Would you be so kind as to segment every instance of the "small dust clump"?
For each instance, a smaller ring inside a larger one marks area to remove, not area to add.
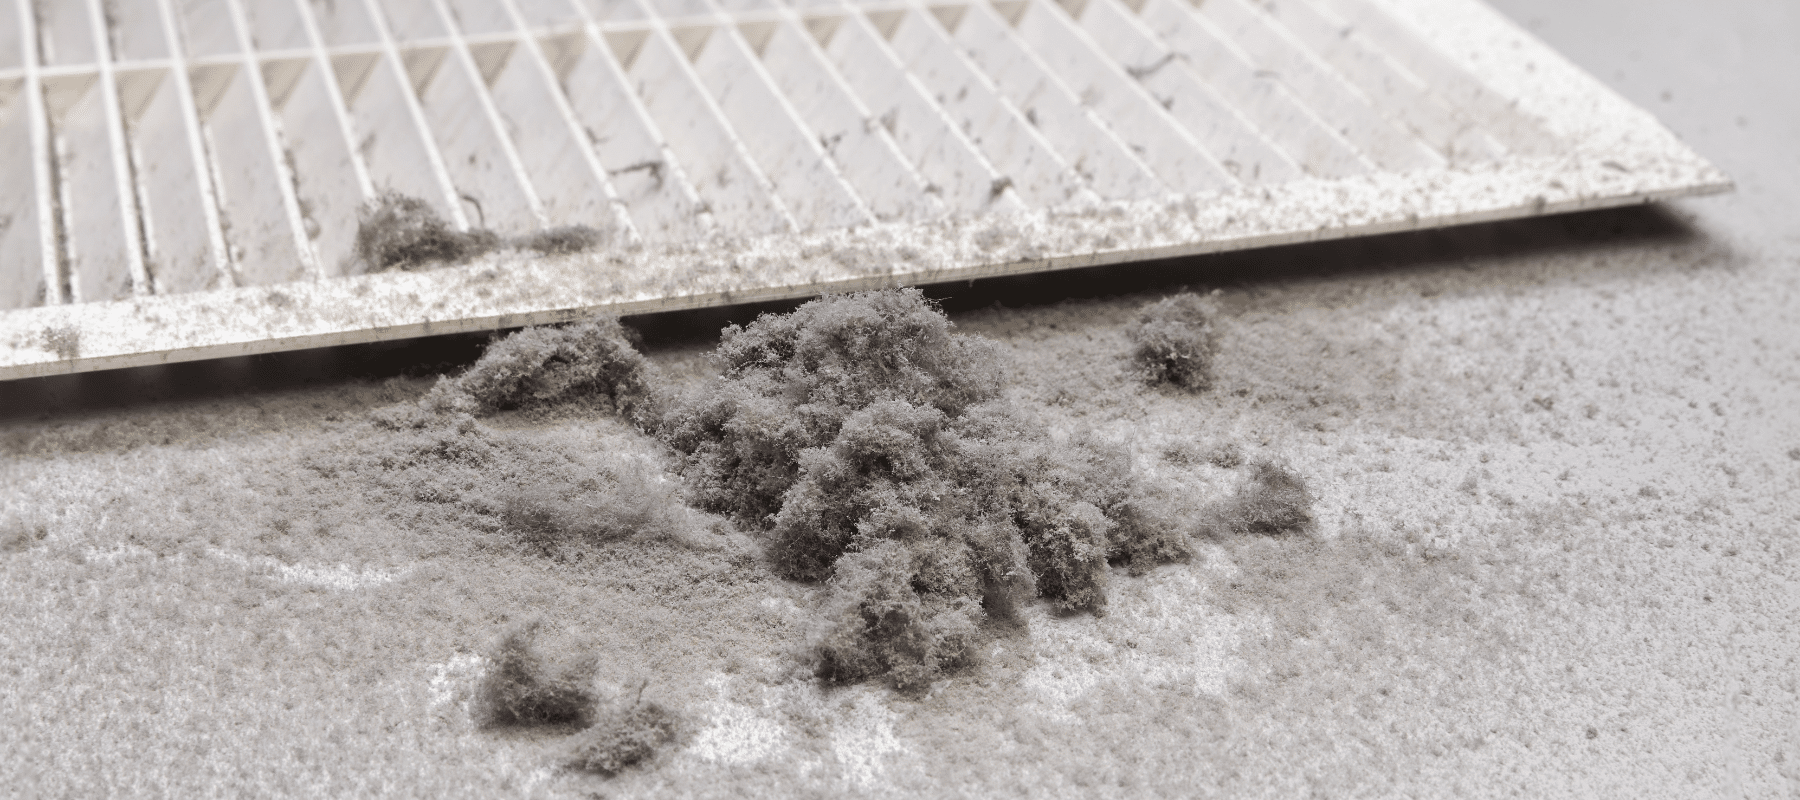
[[[597,700],[590,687],[594,667],[588,659],[577,659],[559,664],[550,664],[535,646],[541,622],[534,620],[511,630],[501,638],[490,657],[493,666],[483,677],[476,691],[471,712],[480,727],[563,725],[586,726],[594,722]]]
[[[0,515],[0,553],[12,553],[23,552],[47,538],[48,534],[48,526],[41,521],[30,519],[18,514],[4,513]]]
[[[565,767],[611,777],[629,768],[651,760],[658,752],[677,741],[680,734],[680,720],[676,713],[656,702],[643,700],[641,684],[637,696],[629,703],[617,703],[598,713],[592,725],[572,738],[572,743],[563,762]]]
[[[657,368],[634,347],[633,333],[612,317],[600,317],[566,326],[525,328],[491,344],[477,361],[459,376],[441,378],[429,393],[416,404],[377,411],[376,421],[390,428],[423,427],[435,418],[462,413],[481,416],[504,410],[532,408],[583,400],[624,418],[645,430],[655,426],[658,412]]]
[[[471,711],[477,726],[489,729],[505,727],[556,727],[581,729],[570,737],[563,766],[609,777],[649,760],[680,737],[680,716],[661,704],[643,699],[644,681],[631,699],[602,702],[593,689],[596,661],[591,657],[562,658],[554,664],[539,651],[536,640],[543,621],[536,619],[507,631],[491,653],[492,665],[476,689]]]
[[[429,264],[462,262],[496,249],[502,243],[497,235],[484,229],[461,231],[454,229],[430,206],[420,199],[389,191],[381,194],[360,209],[355,251],[370,272],[378,272],[393,269],[412,270]]]
[[[1304,479],[1287,468],[1268,462],[1258,462],[1233,496],[1217,504],[1211,509],[1205,526],[1215,534],[1257,534],[1275,536],[1301,533],[1311,529],[1313,522],[1312,508],[1313,498]]]
[[[1132,357],[1149,382],[1170,384],[1192,391],[1203,391],[1212,385],[1212,362],[1217,350],[1215,319],[1219,307],[1215,300],[1192,293],[1181,293],[1145,306],[1127,332],[1133,346]]]

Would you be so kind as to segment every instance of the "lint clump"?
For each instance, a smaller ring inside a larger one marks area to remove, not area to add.
[[[482,727],[561,725],[587,726],[595,722],[597,698],[592,690],[593,662],[586,659],[549,659],[538,649],[536,641],[542,622],[534,620],[507,631],[489,653],[490,666],[478,684],[471,710],[476,723]]]
[[[643,682],[628,702],[623,698],[600,705],[591,726],[573,736],[562,763],[567,768],[612,777],[631,767],[643,764],[681,740],[682,720],[677,713],[661,703],[643,698]]]
[[[1123,452],[1083,439],[1061,444],[1002,396],[1002,360],[992,341],[953,333],[949,321],[919,291],[909,289],[823,297],[785,315],[766,315],[746,327],[727,327],[718,352],[723,377],[670,409],[660,434],[682,457],[694,503],[766,532],[773,564],[784,577],[826,584],[826,619],[809,647],[817,675],[841,683],[883,678],[902,690],[917,690],[970,660],[986,621],[1012,617],[1015,604],[1037,595],[1068,611],[1103,611],[1108,562],[1172,560],[1186,556],[1186,542],[1159,518]]]
[[[534,620],[508,630],[490,652],[490,666],[478,684],[471,710],[476,724],[484,728],[515,727],[578,728],[567,740],[562,766],[609,777],[647,761],[677,742],[682,719],[676,711],[643,696],[646,683],[641,683],[630,699],[603,700],[594,690],[595,664],[591,657],[550,658],[541,651],[537,642],[542,620]]]
[[[1304,479],[1290,469],[1272,462],[1264,461],[1254,464],[1250,473],[1232,496],[1212,506],[1206,516],[1206,524],[1214,534],[1283,536],[1304,533],[1313,527],[1312,494]]]
[[[355,251],[368,271],[376,272],[394,269],[411,270],[437,263],[456,263],[484,254],[499,247],[501,242],[497,235],[484,229],[468,231],[457,230],[442,218],[433,207],[420,199],[388,190],[365,204],[359,214],[359,224],[355,240]]]
[[[1147,381],[1157,384],[1167,384],[1192,391],[1202,391],[1211,387],[1213,361],[1218,349],[1215,319],[1218,314],[1218,303],[1213,299],[1185,291],[1144,306],[1127,331],[1133,347],[1132,358]]]
[[[592,403],[645,429],[655,426],[658,375],[653,364],[636,349],[632,333],[615,318],[603,316],[565,326],[525,328],[492,343],[475,363],[458,376],[442,378],[416,406],[385,410],[377,419],[390,427],[419,427],[438,416],[460,414],[483,416],[504,410],[532,408],[576,401]]]

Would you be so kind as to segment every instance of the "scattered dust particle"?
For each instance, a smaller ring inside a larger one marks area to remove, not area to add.
[[[516,238],[512,243],[516,248],[532,250],[545,255],[562,255],[590,250],[606,242],[608,236],[602,231],[587,225],[575,225],[547,229]]]
[[[80,356],[80,331],[72,325],[45,328],[42,334],[43,347],[63,359],[73,359]]]

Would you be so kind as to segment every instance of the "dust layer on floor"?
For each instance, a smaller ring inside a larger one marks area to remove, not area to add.
[[[1318,499],[1313,537],[1232,540],[1140,577],[1114,575],[1105,618],[1026,609],[1029,635],[994,638],[976,665],[913,699],[868,686],[829,689],[790,668],[818,588],[771,578],[729,526],[608,543],[549,558],[475,524],[482,515],[425,490],[386,506],[320,475],[362,475],[374,486],[411,467],[367,457],[367,411],[423,395],[428,378],[352,384],[8,425],[0,467],[9,532],[0,575],[9,634],[1,646],[4,784],[55,794],[486,794],[649,796],[972,794],[1007,796],[1496,795],[1555,786],[1638,796],[1779,795],[1800,780],[1794,581],[1791,496],[1800,488],[1800,429],[1781,392],[1795,381],[1792,275],[1679,233],[1613,241],[1605,253],[1494,248],[1470,263],[1440,264],[1429,251],[1392,253],[1378,270],[1224,284],[1213,388],[1198,395],[1133,380],[1124,331],[1140,307],[1176,288],[1020,308],[964,308],[953,315],[960,331],[996,339],[1010,360],[1009,396],[1062,434],[1083,430],[1130,444],[1138,466],[1211,491],[1230,484],[1239,458],[1277,457],[1308,478]],[[561,733],[481,731],[467,712],[496,632],[534,616],[548,620],[543,646],[588,649],[602,694],[642,690],[691,720],[680,747],[612,779],[554,770]],[[669,466],[648,440],[616,419],[550,413],[491,417],[496,446],[531,470],[638,464],[648,492]],[[651,347],[666,375],[705,377],[704,346]],[[421,439],[412,452],[475,458]]]

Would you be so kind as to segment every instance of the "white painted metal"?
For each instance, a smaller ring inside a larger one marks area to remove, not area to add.
[[[1100,264],[1617,205],[1729,189],[1729,181],[1653,121],[1474,0],[197,0],[0,0],[0,220],[0,379],[564,320],[598,309],[627,313]],[[508,238],[551,226],[588,225],[609,234],[600,250],[548,258],[506,247],[471,264],[421,272],[367,275],[354,250],[360,208],[387,190],[422,199],[459,229],[487,227]]]
[[[9,189],[0,195],[0,212],[8,222],[0,228],[0,310],[62,302],[52,191],[48,130],[39,67],[36,25],[27,0],[10,0],[11,8],[0,2],[0,72],[11,76],[0,78],[0,175],[0,185]]]
[[[351,117],[348,122],[375,192],[394,191],[430,204],[458,229],[468,229],[469,222],[441,151],[435,146],[420,99],[409,83],[406,59],[381,13],[372,4],[373,0],[308,0],[312,17],[319,22],[320,38],[332,52],[332,71]]]
[[[856,43],[867,47],[884,38],[904,66],[925,85],[936,101],[1003,174],[995,188],[1009,186],[1021,192],[1032,207],[1049,207],[1072,201],[1085,202],[1099,199],[1026,114],[1016,107],[996,88],[995,81],[957,49],[932,13],[905,8],[873,10],[866,15],[852,13],[859,26],[872,25],[878,36]],[[1139,177],[1134,171],[1122,176],[1108,176],[1112,181],[1128,181]],[[841,47],[855,47],[847,37]]]
[[[1018,35],[1041,60],[1077,97],[1095,119],[1133,152],[1170,188],[1183,194],[1214,191],[1237,185],[1238,181],[1138,83],[1117,63],[1105,57],[1098,47],[1056,4],[1034,3],[1024,0],[1007,0]],[[1069,4],[1077,14],[1082,10],[1080,0],[1070,0]]]
[[[1275,142],[1260,133],[1245,111],[1229,102],[1178,59],[1175,53],[1118,0],[1086,0],[1071,10],[1074,17],[1105,55],[1141,84],[1150,96],[1193,135],[1234,178],[1247,184],[1280,183],[1302,176],[1299,164]]]
[[[1018,212],[1026,208],[1019,198],[1018,180],[1041,173],[1053,183],[1061,171],[1024,171],[1011,178],[996,169],[971,140],[978,131],[965,129],[942,103],[933,101],[918,76],[911,74],[864,15],[847,10],[808,15],[805,25],[875,120],[893,136],[896,144],[953,208],[966,212],[986,211],[995,206]],[[1060,187],[1047,193],[1061,199]]]
[[[106,55],[106,26],[95,0],[56,4],[47,25],[52,34],[44,40],[54,48],[60,68],[45,76],[45,94],[60,176],[58,201],[65,219],[64,256],[67,266],[64,276],[73,300],[98,301],[122,299],[144,290],[144,268],[126,145],[111,60]],[[71,230],[89,234],[78,242],[66,234]]]
[[[644,105],[681,163],[688,165],[697,190],[722,229],[748,235],[792,231],[796,223],[774,193],[774,187],[752,159],[701,82],[672,31],[659,25],[643,29],[625,29],[606,36],[615,56],[625,63]],[[712,28],[698,25],[679,29],[683,38],[703,44]]]
[[[946,212],[938,193],[905,158],[890,132],[850,89],[796,18],[780,18],[747,23],[741,27],[767,68],[767,74],[789,102],[839,172],[877,218],[884,221],[939,219]]]
[[[1308,107],[1275,72],[1258,64],[1252,56],[1221,33],[1205,19],[1193,13],[1186,0],[1143,0],[1138,15],[1157,37],[1167,43],[1170,65],[1189,69],[1252,118],[1263,133],[1281,146],[1310,174],[1323,177],[1345,177],[1375,171],[1379,168],[1346,137],[1348,126],[1323,116],[1319,110]],[[1090,5],[1119,4],[1124,0],[1091,0]]]
[[[999,90],[1024,114],[1090,187],[1108,199],[1148,198],[1175,192],[1158,175],[1067,86],[1045,66],[1040,56],[1021,40],[994,5],[974,2],[966,6],[939,6],[926,16],[943,26],[971,61],[992,77]],[[1025,0],[1009,0],[1004,8],[1012,15],[1023,14],[1029,3]]]
[[[721,19],[711,27],[689,27],[684,30],[697,33],[687,54],[698,76],[772,184],[774,190],[801,231],[834,229],[859,225],[874,221],[869,209],[844,182],[835,164],[827,157],[818,139],[809,134],[794,107],[780,92],[739,28]]]
[[[697,240],[713,227],[713,217],[694,188],[686,167],[661,139],[639,96],[631,90],[620,60],[612,55],[596,22],[583,5],[569,0],[528,0],[519,5],[528,25],[537,30],[564,30],[544,38],[543,48],[569,104],[569,110],[632,217],[639,234],[649,244],[665,244]]]

